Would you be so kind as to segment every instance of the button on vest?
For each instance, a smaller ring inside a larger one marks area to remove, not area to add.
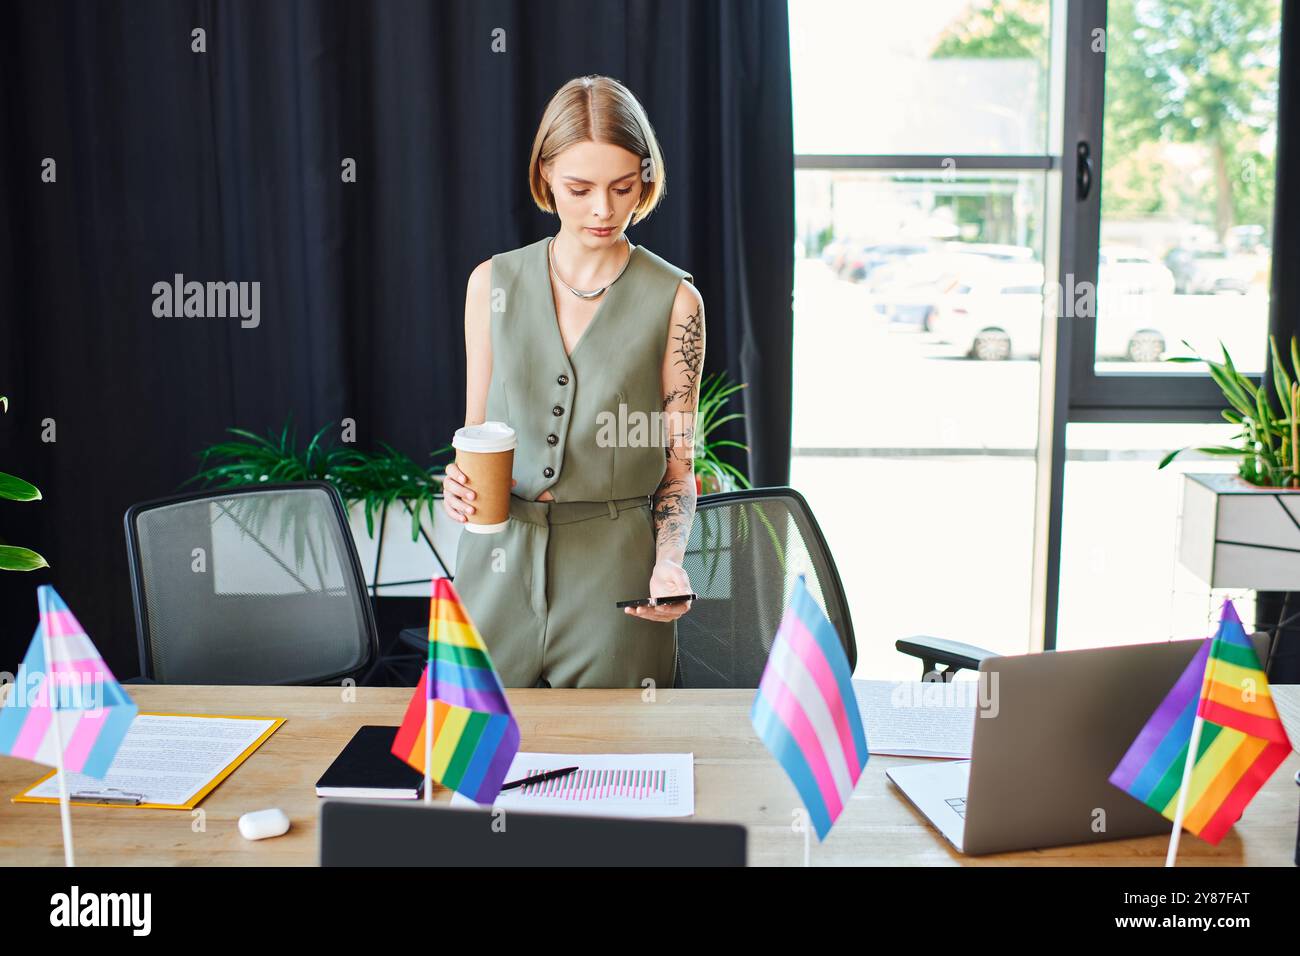
[[[648,496],[657,488],[667,466],[663,446],[638,423],[662,414],[662,368],[668,346],[672,306],[681,280],[689,275],[638,245],[624,273],[611,287],[571,354],[566,352],[557,317],[546,253],[546,239],[493,257],[491,287],[507,307],[491,315],[492,369],[485,417],[506,422],[515,429],[518,441],[514,462],[515,495],[531,501],[550,489],[556,501],[601,501]]]

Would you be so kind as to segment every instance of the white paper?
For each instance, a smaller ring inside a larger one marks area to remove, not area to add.
[[[74,802],[79,794],[142,795],[141,803],[183,805],[215,778],[276,722],[272,719],[226,718],[137,714],[105,777],[100,779],[77,773],[67,773],[69,796]],[[34,797],[59,797],[57,777],[52,776],[25,794]]]
[[[929,682],[855,680],[853,681],[870,753],[882,755],[970,758],[978,701],[979,681]]]
[[[509,782],[537,773],[576,766],[579,770],[565,777],[500,793],[493,806],[514,810],[634,818],[681,817],[694,815],[693,754],[569,754],[520,752],[515,757],[505,779]],[[469,798],[455,792],[452,806],[479,806]]]

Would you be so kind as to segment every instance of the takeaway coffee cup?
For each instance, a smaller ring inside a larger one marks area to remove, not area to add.
[[[503,422],[489,421],[481,424],[466,426],[456,430],[452,444],[456,451],[456,463],[469,479],[469,487],[476,494],[473,502],[474,512],[468,516],[463,528],[470,533],[489,534],[504,530],[508,524],[514,452],[517,444],[515,430]]]

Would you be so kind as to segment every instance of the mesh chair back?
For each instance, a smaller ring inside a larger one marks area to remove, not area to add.
[[[330,681],[359,672],[375,654],[376,638],[374,619],[343,507],[336,491],[326,483],[306,483],[236,491],[208,492],[135,505],[125,517],[143,675],[161,683],[230,684],[306,684]]]
[[[793,489],[781,487],[729,492],[699,498],[684,564],[698,598],[690,612],[678,619],[678,687],[757,688],[772,644],[798,575],[804,573],[809,592],[818,600],[838,632],[852,668],[856,666],[856,647],[847,601],[832,556],[805,499]]]

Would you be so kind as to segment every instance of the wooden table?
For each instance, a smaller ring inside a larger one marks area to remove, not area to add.
[[[265,744],[200,804],[203,826],[190,812],[73,806],[72,817],[79,865],[316,865],[318,805],[314,783],[360,725],[398,723],[412,691],[398,688],[356,688],[354,702],[345,702],[338,688],[131,686],[130,692],[143,711],[281,716],[288,720]],[[697,819],[741,822],[749,829],[751,865],[796,865],[802,862],[803,836],[792,831],[793,812],[800,806],[795,789],[752,732],[748,716],[753,691],[660,690],[654,702],[644,702],[638,690],[526,690],[510,692],[525,750],[564,752],[694,752]],[[959,856],[886,780],[885,770],[908,759],[873,756],[850,804],[824,845],[812,844],[812,864],[949,865],[1162,865],[1167,843],[1165,836],[972,858]],[[1241,820],[1216,848],[1185,834],[1179,859],[1188,864],[1291,866],[1295,846],[1298,798],[1294,776],[1300,764],[1294,752],[1252,803]],[[47,771],[27,761],[0,757],[0,865],[62,864],[58,807],[13,803],[9,799]],[[241,813],[274,806],[282,807],[293,822],[288,835],[261,842],[245,841],[235,826]],[[1274,688],[1294,741],[1300,738],[1300,686]]]

